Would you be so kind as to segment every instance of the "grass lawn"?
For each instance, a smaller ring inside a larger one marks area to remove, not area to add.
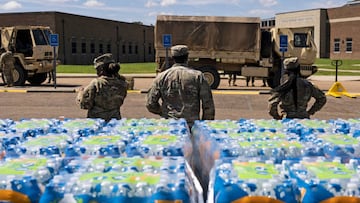
[[[149,62],[147,63],[122,63],[120,72],[121,74],[142,73],[155,73],[156,67],[156,62]],[[338,75],[360,75],[360,60],[343,60],[342,65],[338,67]],[[57,72],[60,73],[97,73],[92,65],[59,65],[57,68]],[[336,70],[336,66],[332,65],[332,60],[328,59],[317,59],[315,64],[319,69],[316,75],[334,75],[334,71]],[[342,70],[355,70],[359,72],[342,72]]]
[[[360,60],[343,60],[338,62],[338,75],[360,75]],[[335,75],[336,65],[335,67],[336,62],[332,60],[328,59],[317,59],[315,63],[315,64],[318,68],[318,72],[314,75]],[[358,72],[351,72],[351,70],[354,70]],[[348,72],[345,71],[350,71]]]
[[[122,74],[137,73],[155,73],[156,67],[156,63],[152,62],[154,63],[126,63],[120,64],[121,70],[120,68],[120,73]],[[57,68],[57,73],[96,73],[96,70],[95,70],[93,65],[59,65]]]

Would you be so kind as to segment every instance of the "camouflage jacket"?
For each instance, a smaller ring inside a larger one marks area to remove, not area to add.
[[[213,120],[215,115],[215,109],[211,90],[209,85],[201,72],[187,67],[187,64],[174,64],[172,67],[161,73],[156,77],[152,86],[148,91],[146,107],[151,112],[165,118],[185,118],[191,128],[194,121],[200,119],[200,104],[202,111],[202,120]],[[158,102],[161,98],[161,104]]]
[[[7,51],[3,53],[2,53],[0,57],[0,63],[3,69],[5,67],[14,68],[15,58],[13,56],[12,52],[8,51]],[[7,66],[4,66],[5,65]]]
[[[320,110],[326,103],[326,97],[324,93],[319,89],[311,83],[305,79],[301,78],[296,78],[297,90],[297,107],[294,102],[293,89],[282,95],[278,92],[272,92],[272,94],[268,101],[269,109],[269,113],[272,117],[276,119],[287,118],[300,118],[298,119],[308,118],[316,112]],[[309,101],[313,97],[315,101],[309,110],[307,110]],[[278,114],[280,110],[280,115]]]
[[[77,102],[80,106],[81,109],[87,109],[88,111],[87,118],[101,118],[108,122],[112,118],[121,119],[120,107],[121,107],[127,95],[127,84],[126,80],[122,77],[113,77],[101,76],[91,81],[89,85],[83,90],[78,93],[77,98]]]

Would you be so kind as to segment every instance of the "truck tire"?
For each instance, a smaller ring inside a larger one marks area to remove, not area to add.
[[[16,64],[15,65],[15,69],[13,73],[13,78],[15,87],[16,86],[23,86],[25,83],[27,77],[27,73],[20,65]],[[2,75],[2,79],[4,82],[5,84],[5,79],[3,73]]]
[[[47,73],[38,73],[36,74],[35,74],[31,77],[30,77],[27,79],[31,85],[41,85],[47,78]]]
[[[209,84],[212,90],[213,89],[217,89],[220,83],[220,76],[216,69],[213,67],[205,66],[207,67],[201,67],[199,70],[204,74],[205,78]]]

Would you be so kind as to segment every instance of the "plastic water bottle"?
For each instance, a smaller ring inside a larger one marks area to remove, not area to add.
[[[264,182],[263,184],[262,182],[261,192],[261,196],[263,196],[274,199],[277,199],[276,194],[275,196],[274,185],[270,182]]]
[[[345,195],[351,197],[359,197],[360,199],[360,190],[359,185],[353,182],[351,182],[347,184],[346,187],[345,191]]]
[[[163,179],[165,180],[159,180],[161,181],[157,184],[156,184],[154,193],[153,194],[151,197],[151,202],[164,201],[175,201],[175,195],[172,190],[169,186],[167,182],[167,180]]]
[[[84,119],[66,119],[63,121],[61,123],[58,127],[75,138],[79,137],[80,136],[86,137],[87,136],[96,134],[103,127],[105,123],[105,121],[101,119],[93,119],[88,118]]]
[[[72,194],[67,194],[69,193],[63,195],[65,196],[58,202],[61,203],[77,203],[77,202],[74,198]]]

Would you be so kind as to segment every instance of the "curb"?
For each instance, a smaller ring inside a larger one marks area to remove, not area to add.
[[[0,89],[0,93],[74,93],[78,92],[77,89],[29,89],[30,90],[24,89]],[[218,94],[237,95],[253,95],[270,94],[270,92],[268,91],[259,91],[239,90],[229,90],[231,91],[225,90],[227,91],[221,90],[212,90],[213,95],[214,94]],[[130,90],[126,91],[129,93],[142,94],[147,94],[149,90],[145,89],[141,89],[137,90],[136,89],[134,90]]]
[[[75,93],[76,91],[76,89],[65,90],[53,89],[28,89],[30,90],[24,89],[0,89],[0,92],[7,93],[37,93],[35,92],[51,93],[55,92],[62,93]]]

